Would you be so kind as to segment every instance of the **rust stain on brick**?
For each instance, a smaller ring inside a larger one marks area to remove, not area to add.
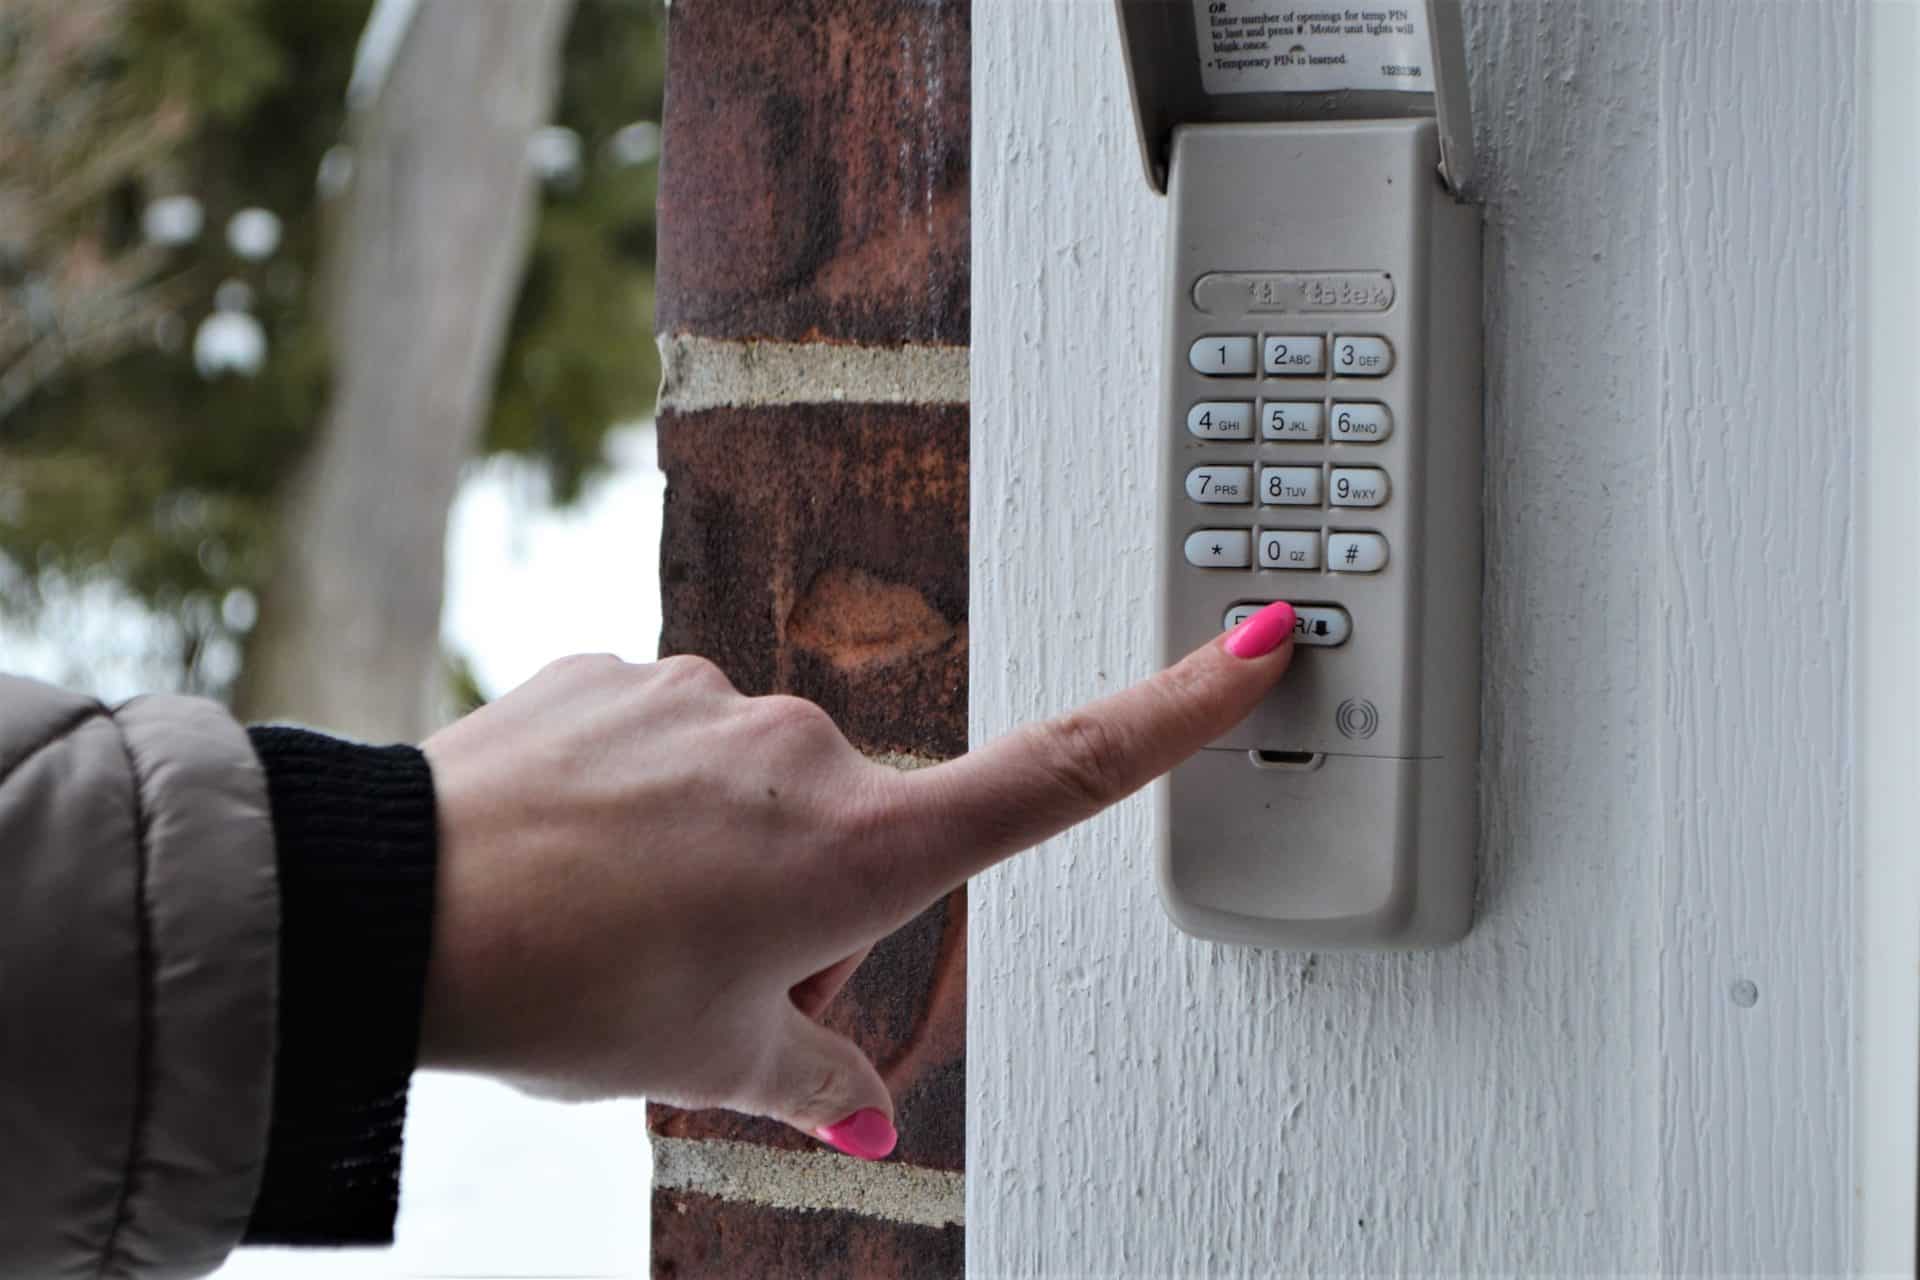
[[[966,343],[970,329],[969,286],[970,6],[963,0],[732,0],[673,6],[669,11],[668,74],[659,211],[659,324],[663,330],[723,337]]]
[[[659,448],[668,483],[662,545],[663,653],[699,653],[719,663],[744,693],[794,693],[822,704],[861,749],[945,758],[966,750],[968,449],[965,406],[840,404],[717,408],[660,415]]]
[[[788,615],[786,633],[789,643],[817,654],[844,672],[908,658],[944,645],[954,637],[956,627],[929,605],[924,595],[910,586],[884,581],[863,570],[832,567],[817,575]]]
[[[961,1226],[932,1227],[868,1218],[847,1212],[772,1208],[719,1199],[694,1192],[656,1190],[653,1198],[652,1273],[656,1280],[689,1280],[792,1277],[796,1280],[861,1280],[961,1276],[964,1262],[964,1232]]]

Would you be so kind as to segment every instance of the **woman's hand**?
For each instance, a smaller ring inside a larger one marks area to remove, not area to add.
[[[877,1071],[854,1044],[814,1021],[874,943],[982,869],[1058,833],[1136,790],[1245,718],[1291,661],[1292,610],[1281,603],[1141,684],[932,768],[904,773],[865,760],[816,705],[790,697],[742,697],[712,663],[686,656],[638,667],[607,657],[569,658],[424,743],[438,790],[442,852],[422,1048],[422,1065],[486,1071],[536,1093],[577,1098],[640,1094],[686,1107],[720,1106],[775,1117],[857,1155],[878,1159],[893,1148],[892,1101]]]

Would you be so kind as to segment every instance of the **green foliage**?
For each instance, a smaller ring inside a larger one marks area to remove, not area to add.
[[[320,261],[330,211],[315,186],[322,159],[346,134],[345,89],[372,0],[124,0],[118,29],[90,75],[109,89],[117,129],[130,115],[183,120],[164,148],[146,148],[82,210],[48,233],[102,255],[153,253],[138,243],[139,210],[155,196],[187,191],[205,205],[206,229],[194,244],[159,255],[148,295],[166,299],[160,320],[133,345],[95,361],[75,361],[0,420],[0,553],[26,571],[26,588],[0,595],[0,608],[33,609],[35,573],[59,583],[108,576],[145,604],[192,630],[234,588],[257,590],[268,571],[280,497],[322,417],[328,387]],[[567,43],[557,121],[583,138],[580,181],[547,192],[525,284],[516,304],[485,447],[543,460],[558,498],[570,499],[597,467],[606,430],[650,411],[659,371],[651,334],[655,166],[614,164],[607,143],[624,125],[659,119],[664,65],[664,15],[658,0],[581,0]],[[190,344],[225,281],[244,282],[269,342],[269,362],[258,377],[204,380],[194,371]],[[235,211],[256,205],[276,212],[285,226],[281,248],[267,264],[246,263],[227,247],[224,228]]]
[[[650,413],[660,374],[652,330],[657,165],[617,165],[608,154],[615,134],[628,124],[660,120],[664,75],[664,23],[655,0],[583,0],[569,33],[556,123],[580,134],[587,164],[580,183],[548,191],[526,278],[516,307],[486,447],[534,456],[547,464],[556,498],[570,502],[587,475],[600,464],[601,441],[608,427]]]

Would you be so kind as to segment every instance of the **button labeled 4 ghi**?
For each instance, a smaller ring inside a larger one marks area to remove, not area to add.
[[[1252,402],[1201,401],[1193,405],[1188,414],[1188,429],[1193,436],[1205,440],[1249,440],[1253,434]]]

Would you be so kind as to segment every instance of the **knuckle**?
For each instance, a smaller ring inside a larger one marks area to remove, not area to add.
[[[1043,725],[1040,730],[1044,767],[1064,792],[1082,807],[1097,809],[1112,803],[1128,791],[1127,746],[1119,733],[1107,723],[1082,712],[1073,712]]]
[[[754,699],[752,704],[754,712],[770,730],[798,735],[817,736],[830,733],[837,737],[840,732],[827,712],[812,701],[790,695],[776,694]]]
[[[670,683],[683,685],[692,690],[713,690],[733,687],[724,672],[712,661],[700,655],[682,654],[661,659],[654,666],[660,678]]]
[[[797,1116],[807,1119],[826,1117],[827,1124],[839,1118],[845,1099],[850,1091],[847,1073],[838,1064],[822,1064],[805,1078],[806,1087],[793,1104]]]
[[[548,664],[545,671],[558,676],[593,676],[624,668],[627,664],[615,655],[609,652],[575,654],[562,657]]]

